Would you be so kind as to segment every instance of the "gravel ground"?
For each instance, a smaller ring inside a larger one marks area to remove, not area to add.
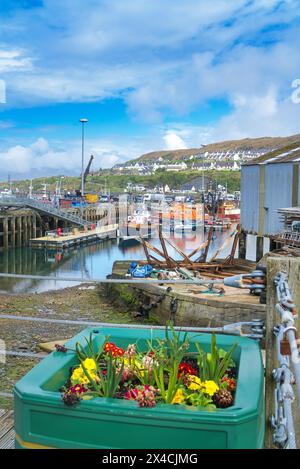
[[[119,305],[115,304],[106,297],[103,288],[98,285],[91,289],[91,285],[82,285],[77,287],[37,294],[5,295],[0,295],[0,314],[19,316],[29,316],[54,319],[80,320],[119,323],[125,324],[127,323],[148,324],[151,322],[138,318],[134,318],[135,314],[121,309]],[[6,350],[25,352],[36,352],[40,353],[39,344],[43,342],[59,340],[69,338],[82,330],[84,326],[68,325],[22,321],[11,319],[0,319],[0,339],[5,341]],[[40,360],[20,357],[7,357],[6,364],[0,364],[0,392],[11,392],[14,383],[30,370]],[[0,397],[0,408],[10,408],[13,400]]]

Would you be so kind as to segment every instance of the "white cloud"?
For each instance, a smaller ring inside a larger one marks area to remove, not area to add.
[[[24,51],[15,49],[7,50],[0,49],[0,72],[1,74],[9,72],[18,71],[27,71],[32,69],[32,59],[26,56]]]
[[[81,141],[71,141],[56,143],[56,146],[50,144],[46,139],[41,137],[29,145],[14,145],[5,150],[0,151],[0,178],[6,178],[9,172],[13,178],[23,178],[62,174],[79,176],[81,173]],[[149,149],[149,141],[146,142],[133,139],[129,139],[118,144],[113,141],[105,139],[98,139],[86,141],[85,158],[85,165],[88,163],[89,155],[93,154],[94,158],[92,170],[97,170],[100,168],[107,168],[132,158],[138,157]],[[161,142],[158,138],[159,143],[156,149],[161,148]]]
[[[185,149],[186,148],[186,144],[184,141],[176,132],[172,131],[167,131],[163,138],[166,146],[166,149],[169,150]]]
[[[158,120],[168,109],[182,116],[206,100],[217,97],[229,95],[236,86],[245,91],[248,85],[251,90],[258,88],[265,77],[265,71],[269,65],[273,80],[280,81],[289,74],[293,61],[287,59],[293,54],[296,68],[299,61],[297,57],[298,31],[288,38],[288,32],[272,33],[283,45],[282,56],[278,57],[276,47],[272,51],[272,43],[267,48],[256,42],[258,36],[268,39],[268,32],[261,33],[264,28],[275,27],[279,23],[286,23],[299,18],[298,2],[294,0],[237,0],[233,2],[204,0],[200,2],[175,0],[152,0],[135,0],[128,2],[113,0],[97,2],[93,0],[77,1],[74,9],[74,0],[45,0],[43,9],[22,12],[5,20],[3,37],[8,41],[13,41],[14,47],[2,52],[2,71],[20,68],[20,72],[10,76],[9,84],[11,104],[79,101],[101,99],[108,96],[125,96],[132,112],[149,120]],[[85,21],[81,21],[83,8]],[[280,66],[285,61],[286,68]]]
[[[299,0],[237,0],[233,2],[226,0],[196,2],[192,0],[134,0],[127,2],[116,0],[64,0],[45,0],[43,8],[18,12],[1,19],[0,44],[0,74],[7,82],[10,108],[51,103],[96,101],[109,97],[119,97],[126,101],[130,115],[137,119],[156,124],[150,134],[142,137],[123,138],[116,144],[113,138],[91,142],[87,152],[93,151],[97,156],[98,166],[104,167],[138,156],[144,152],[162,148],[173,149],[199,146],[203,143],[225,139],[266,135],[284,135],[299,132],[300,105],[293,104],[290,99],[292,81],[300,76],[299,34],[297,22],[300,16]],[[70,160],[76,174],[80,172],[80,142],[66,141],[57,146],[40,139],[31,145],[11,146],[0,154],[1,161],[9,168],[22,174],[32,167],[36,172],[70,171]],[[195,118],[190,118],[190,113],[215,100],[226,100],[232,106],[227,114],[203,125],[197,125]],[[173,116],[174,122],[164,126],[165,116]]]

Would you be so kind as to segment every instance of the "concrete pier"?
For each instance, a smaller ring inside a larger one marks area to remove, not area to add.
[[[112,238],[116,238],[117,235],[118,225],[116,224],[96,228],[95,230],[84,231],[74,230],[73,233],[68,234],[59,236],[52,235],[36,238],[30,240],[30,246],[37,248],[43,248],[60,250],[75,247],[80,245],[93,243],[103,239]]]
[[[71,227],[68,223],[60,220],[57,218],[44,215],[29,209],[19,209],[17,210],[9,210],[0,212],[0,248],[5,250],[16,247],[24,247],[29,246],[31,240],[42,237],[47,232],[45,231],[55,230],[59,227],[64,228]],[[103,206],[91,207],[87,207],[84,209],[83,216],[86,220],[96,223],[106,217],[108,218],[108,209],[104,203]],[[77,216],[81,210],[77,208],[73,208],[67,211],[69,211]],[[108,223],[115,223],[115,220],[108,220]]]
[[[17,210],[13,211],[0,213],[0,249],[7,249],[17,247],[27,246],[31,237],[42,234],[42,224],[37,224],[37,217],[31,210]]]

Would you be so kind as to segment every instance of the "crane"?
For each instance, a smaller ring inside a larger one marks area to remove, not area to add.
[[[87,166],[84,173],[84,178],[83,180],[85,184],[88,175],[90,171],[91,165],[94,158],[94,157],[95,156],[91,155]],[[80,189],[77,191],[75,192],[79,192],[82,190]],[[83,193],[82,196],[84,195]]]

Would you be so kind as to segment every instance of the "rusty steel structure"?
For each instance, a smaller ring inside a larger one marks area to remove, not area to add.
[[[142,237],[139,239],[143,247],[147,262],[155,268],[170,269],[186,268],[193,271],[206,272],[210,275],[216,274],[220,275],[223,269],[227,269],[234,266],[235,262],[235,255],[238,243],[240,229],[239,224],[233,233],[225,241],[222,246],[218,249],[208,263],[207,260],[208,253],[213,235],[213,227],[210,228],[207,240],[201,244],[189,254],[184,253],[181,249],[168,239],[163,236],[161,228],[159,231],[159,237],[161,248],[156,247]],[[224,259],[217,259],[220,253],[233,236],[233,240],[231,250],[229,255]],[[173,248],[181,257],[180,259],[175,259],[168,253],[167,244]],[[196,254],[199,256],[195,258]],[[203,252],[199,255],[202,250]]]

